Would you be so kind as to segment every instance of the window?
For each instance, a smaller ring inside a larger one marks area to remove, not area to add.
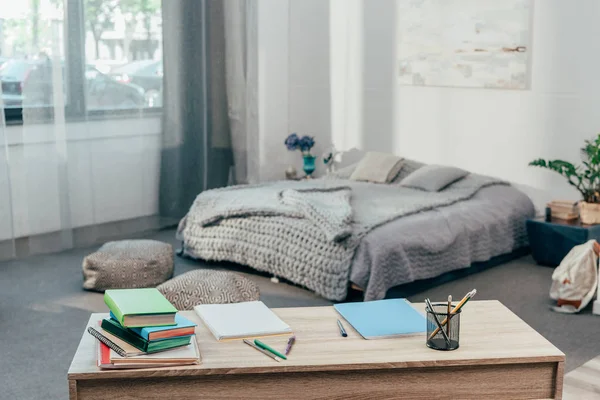
[[[163,79],[162,66],[162,20],[160,0],[34,0],[19,2],[12,0],[0,0],[0,75],[2,102],[7,120],[21,120],[24,113],[41,116],[51,116],[55,107],[64,107],[67,118],[81,118],[89,115],[160,110],[162,106]]]

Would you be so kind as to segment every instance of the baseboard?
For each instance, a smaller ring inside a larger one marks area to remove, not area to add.
[[[46,254],[60,252],[68,249],[88,247],[104,243],[108,241],[129,238],[133,235],[140,235],[176,225],[177,221],[156,216],[148,216],[87,226],[25,237],[21,237],[10,240],[0,241],[0,262],[16,258],[21,258],[37,254]]]

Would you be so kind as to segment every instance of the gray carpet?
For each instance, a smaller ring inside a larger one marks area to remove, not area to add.
[[[90,313],[107,311],[100,294],[82,291],[81,261],[92,249],[78,249],[57,254],[0,263],[0,399],[67,399],[66,373]],[[535,265],[528,256],[427,290],[408,298],[413,301],[422,301],[426,296],[435,301],[442,301],[451,293],[456,300],[475,287],[478,291],[477,299],[498,299],[567,354],[567,372],[600,354],[600,341],[596,339],[600,328],[600,318],[592,315],[589,308],[581,315],[568,315],[553,313],[548,308],[548,291],[552,269]],[[257,274],[244,267],[222,265],[210,265],[177,258],[175,271],[177,275],[196,268],[216,268],[229,267],[248,274],[260,287],[262,300],[270,307],[281,307],[327,305],[331,303],[304,289],[284,283],[272,283],[267,276]],[[177,245],[173,231],[162,231],[150,237]]]

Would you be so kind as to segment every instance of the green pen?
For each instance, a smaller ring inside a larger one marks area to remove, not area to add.
[[[285,360],[287,360],[287,357],[281,353],[267,345],[263,343],[257,339],[255,339],[254,342],[257,346],[265,350],[270,352],[275,355]]]

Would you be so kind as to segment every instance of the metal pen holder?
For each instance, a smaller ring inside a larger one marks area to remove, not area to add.
[[[427,328],[426,345],[430,348],[437,350],[442,350],[446,351],[458,349],[459,345],[460,321],[460,310],[456,313],[450,316],[449,320],[443,327],[444,333],[439,329],[433,313],[427,307]],[[448,316],[447,303],[437,303],[432,305],[435,315],[442,325]]]

